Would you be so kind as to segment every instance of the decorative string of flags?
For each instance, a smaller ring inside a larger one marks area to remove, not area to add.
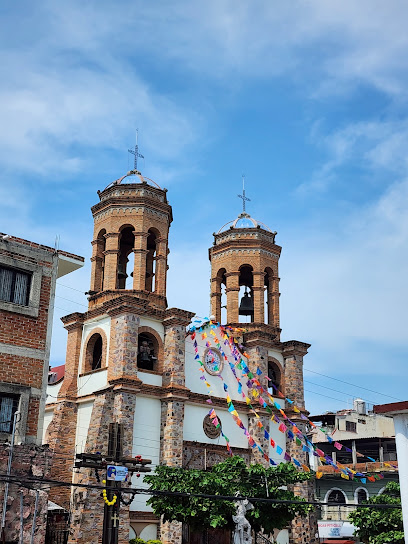
[[[249,359],[249,355],[245,352],[241,353],[233,335],[246,329],[222,326],[205,318],[201,321],[195,320],[189,330],[192,339],[195,352],[195,358],[199,364],[199,369],[202,373],[200,379],[204,381],[207,387],[209,397],[206,402],[212,404],[211,396],[214,394],[206,377],[204,365],[200,358],[196,336],[197,331],[211,354],[211,345],[208,340],[207,329],[214,338],[214,342],[231,371],[237,383],[237,390],[256,419],[256,425],[263,433],[263,437],[284,460],[291,462],[298,468],[310,472],[310,468],[292,456],[277,445],[263,425],[260,417],[249,396],[250,394],[270,416],[271,421],[278,425],[278,430],[284,434],[299,447],[302,447],[302,452],[310,453],[319,458],[322,463],[330,465],[345,479],[358,479],[364,484],[368,481],[373,481],[384,478],[383,474],[364,474],[334,462],[332,458],[314,445],[302,431],[286,414],[280,405],[268,391],[268,386],[272,387],[277,396],[283,399],[291,405],[291,410],[299,415],[301,419],[323,432],[330,443],[339,451],[344,448],[347,452],[353,452],[350,448],[334,440],[325,429],[316,426],[295,404],[293,400],[285,396],[274,384],[270,383],[266,388],[262,387],[260,380],[263,374],[258,366],[255,376],[251,371],[242,356]],[[226,397],[228,411],[237,425],[242,429],[251,447],[257,450],[272,466],[277,464],[259,444],[245,427],[232,401],[228,391],[228,387],[220,373],[218,376],[223,381],[223,387]],[[228,453],[232,455],[229,438],[223,433],[216,411],[213,407],[209,413],[210,418],[215,427],[219,429],[226,443]],[[224,346],[228,346],[235,363],[229,360],[215,332],[219,328]],[[357,452],[357,457],[364,457],[373,462],[377,462],[373,458]],[[248,396],[245,392],[241,379],[247,379],[245,385],[248,389]],[[383,463],[385,467],[399,468],[395,465]],[[316,478],[321,478],[323,473],[317,470]],[[275,410],[280,413],[284,421],[281,421]],[[275,411],[268,405],[265,398],[271,403]],[[219,368],[215,365],[213,369],[217,372]],[[263,376],[266,380],[270,381],[269,376]]]

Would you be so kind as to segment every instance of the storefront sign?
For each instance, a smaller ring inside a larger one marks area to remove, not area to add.
[[[353,536],[355,530],[355,526],[348,522],[336,521],[328,521],[318,520],[318,526],[319,538],[330,538],[349,537]]]

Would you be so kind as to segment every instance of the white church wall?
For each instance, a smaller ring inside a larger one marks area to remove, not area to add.
[[[269,349],[268,352],[268,356],[271,357],[272,357],[279,361],[283,368],[284,366],[284,359],[281,353],[272,349]]]
[[[202,406],[190,404],[186,404],[185,408],[183,432],[183,440],[188,441],[195,441],[203,443],[225,445],[225,440],[221,435],[215,439],[211,439],[206,436],[203,429],[203,420],[210,410],[210,406]],[[226,409],[216,408],[216,412],[221,420],[223,432],[229,438],[231,447],[237,447],[244,448],[248,447],[248,441],[242,430],[234,421],[230,413]],[[245,427],[248,427],[248,418],[244,413],[239,415]]]
[[[278,428],[278,424],[271,421],[270,426],[269,432],[270,436],[274,441],[276,445],[281,447],[284,453],[286,450],[286,434],[279,431]],[[271,459],[277,463],[285,462],[283,456],[285,454],[278,455],[276,448],[277,447],[273,448],[269,442],[269,455]]]
[[[107,369],[103,369],[96,372],[89,374],[85,375],[78,378],[78,395],[79,397],[91,394],[95,391],[104,387],[107,385]]]
[[[51,385],[47,385],[46,394],[46,404],[55,403],[58,396],[58,394],[63,382],[63,380],[62,380],[57,383]]]
[[[144,326],[149,327],[155,330],[160,336],[163,342],[164,340],[164,329],[163,324],[159,321],[148,318],[141,316],[140,319],[140,326]]]
[[[152,461],[152,471],[159,464],[160,452],[160,432],[161,410],[161,402],[159,399],[142,396],[137,396],[136,401],[134,424],[132,455],[139,455]],[[152,511],[146,504],[149,497],[142,495],[136,495],[134,500],[129,508],[133,511]],[[134,473],[132,480],[132,487],[148,488],[148,487],[143,481],[143,473],[138,479]]]
[[[186,353],[185,365],[186,385],[192,392],[208,395],[208,389],[204,381],[199,379],[203,372],[199,371],[200,366],[195,358],[195,352],[193,343],[191,336],[187,336],[185,346]],[[228,363],[224,360],[223,368],[221,375],[223,379],[222,381],[219,376],[214,376],[205,372],[206,379],[211,385],[212,396],[225,398],[226,396],[223,385],[223,380],[227,384],[229,394],[232,400],[242,400],[241,395],[237,391],[237,382],[232,372]],[[201,340],[201,334],[197,333],[196,338],[198,345],[198,352],[202,360],[203,354],[206,348],[205,342],[208,341],[210,345],[216,349],[213,336],[208,333],[206,340]],[[228,347],[225,347],[225,353],[231,362],[235,362]],[[218,329],[215,329],[218,339],[222,340],[221,334]]]
[[[157,386],[162,386],[162,375],[152,374],[146,371],[143,371],[139,370],[138,373],[138,378],[145,384]]]
[[[93,400],[88,401],[84,402],[78,404],[77,420],[76,439],[75,438],[76,446],[76,453],[82,453],[85,449],[86,441],[88,433],[89,426],[91,418],[93,405]]]
[[[53,417],[53,412],[54,414],[53,407],[52,409],[46,410],[45,411],[44,416],[43,431],[43,435],[42,442],[44,445],[45,441],[45,437],[48,426],[50,423]]]

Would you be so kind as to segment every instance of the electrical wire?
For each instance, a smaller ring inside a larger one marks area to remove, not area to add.
[[[333,506],[333,502],[325,502],[301,500],[274,499],[262,497],[239,496],[206,494],[200,493],[166,491],[130,487],[121,489],[122,493],[131,493],[135,495],[142,494],[152,496],[170,496],[184,498],[195,498],[210,499],[218,501],[230,501],[235,502],[241,500],[247,500],[251,502],[256,502],[274,504],[293,504],[300,505],[307,504],[317,506]],[[36,483],[49,486],[68,487],[75,487],[91,489],[106,489],[106,487],[101,485],[67,482],[59,480],[31,477],[20,478],[15,475],[11,476],[7,476],[7,474],[0,474],[1,481],[7,481],[10,483],[20,483],[21,486],[26,487],[23,483]],[[363,508],[384,509],[401,509],[401,504],[366,504],[358,506]],[[336,503],[337,507],[351,506],[347,503]]]

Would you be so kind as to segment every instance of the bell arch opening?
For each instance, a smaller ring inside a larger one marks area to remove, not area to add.
[[[117,289],[127,289],[127,277],[133,277],[133,270],[130,269],[129,262],[129,256],[133,251],[135,243],[134,226],[123,226],[120,232],[119,251],[118,257],[117,280]],[[131,258],[133,260],[133,254]]]
[[[240,302],[239,307],[239,322],[241,323],[254,322],[254,309],[253,286],[253,269],[251,265],[244,264],[239,269],[239,298]]]
[[[90,336],[86,344],[85,353],[85,357],[83,367],[83,371],[84,373],[93,371],[101,369],[105,366],[105,353],[106,349],[105,340],[99,332],[96,332]]]
[[[274,359],[268,358],[268,389],[271,394],[274,395],[279,391],[281,391],[283,387],[282,380],[282,371],[280,367]]]
[[[137,365],[139,369],[143,370],[158,371],[159,344],[157,338],[152,334],[148,332],[141,332],[138,337],[138,346]]]
[[[160,235],[156,229],[151,228],[148,230],[147,245],[146,267],[145,282],[145,290],[152,292],[156,290],[157,285],[156,270],[157,244],[158,239]]]

